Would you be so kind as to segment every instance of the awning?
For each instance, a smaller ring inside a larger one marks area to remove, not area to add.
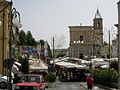
[[[18,62],[15,62],[13,63],[19,66],[20,66],[22,65]]]
[[[38,61],[29,66],[30,70],[47,70],[48,68],[49,67],[44,64],[43,63],[41,60],[38,60]]]
[[[19,68],[14,64],[13,63],[12,69],[11,69],[13,73],[18,73],[19,72]]]

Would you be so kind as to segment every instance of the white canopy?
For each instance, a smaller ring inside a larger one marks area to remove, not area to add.
[[[76,65],[76,68],[79,69],[87,69],[90,68],[86,65]]]
[[[19,66],[20,66],[22,65],[18,62],[16,61],[13,63]]]
[[[12,69],[11,69],[13,73],[18,73],[19,72],[19,68],[14,64],[13,63]]]
[[[65,61],[61,62],[57,62],[56,65],[65,66],[70,65],[74,66],[75,65],[69,62],[63,62]]]
[[[101,65],[100,67],[104,69],[108,69],[109,67],[109,65]]]
[[[55,63],[64,61],[68,61],[69,57],[64,57],[66,58],[58,58],[54,59],[54,61]],[[51,60],[50,63],[53,64],[53,60]]]
[[[49,67],[45,65],[41,60],[36,60],[38,61],[29,66],[30,70],[47,70],[48,68]]]
[[[92,61],[104,61],[104,59],[102,58],[96,58],[92,59]]]

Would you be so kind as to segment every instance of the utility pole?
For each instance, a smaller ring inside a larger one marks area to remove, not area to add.
[[[8,3],[10,3],[10,9],[9,13],[10,11],[9,16],[9,58],[12,63],[12,22],[13,18],[12,13],[12,4],[13,4],[12,0]],[[8,77],[9,75],[9,80],[7,88],[7,90],[12,90],[12,81],[11,83],[12,79],[11,76],[12,78],[11,73],[11,67],[9,70],[9,74]]]
[[[110,64],[111,52],[110,40],[110,29],[109,32],[109,70],[110,68]]]
[[[54,58],[55,60],[54,49],[54,36],[53,38],[53,65],[55,68],[55,61]]]

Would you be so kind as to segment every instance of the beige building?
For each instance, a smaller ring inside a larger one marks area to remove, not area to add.
[[[7,57],[8,59],[8,55],[9,49],[8,42],[9,36],[8,38],[9,34],[8,31],[9,33],[8,28],[8,18],[9,8],[8,10],[9,6],[9,3],[8,2],[4,0],[0,0],[1,4],[0,2],[0,74],[4,74],[5,73],[5,69],[3,67],[3,62]]]
[[[97,13],[96,11],[95,16],[93,20],[93,25],[91,26],[69,26],[70,40],[70,50],[69,48],[70,57],[74,57],[84,59],[89,59],[95,57],[102,57],[101,50],[101,49],[103,42],[103,23],[102,18],[99,12],[99,10],[97,10]]]

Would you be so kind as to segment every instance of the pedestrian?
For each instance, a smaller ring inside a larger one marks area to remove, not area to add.
[[[92,90],[93,84],[93,79],[91,75],[89,73],[88,76],[86,78],[87,86],[88,90]]]

